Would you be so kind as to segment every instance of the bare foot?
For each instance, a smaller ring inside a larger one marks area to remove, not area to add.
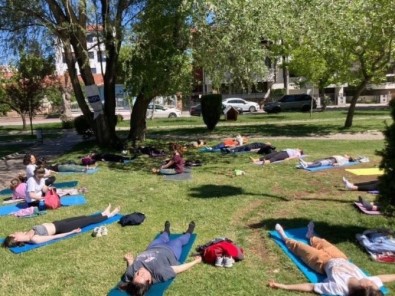
[[[250,157],[250,160],[255,163],[256,162],[260,160],[252,157]]]
[[[306,234],[306,238],[310,239],[310,238],[314,236],[314,226],[315,226],[313,221],[310,221],[307,227],[308,227],[308,230]]]
[[[108,216],[110,213],[111,208],[111,204],[109,204],[107,208],[102,212],[102,216]]]
[[[343,176],[342,180],[347,190],[355,190],[358,188],[355,185],[350,182],[344,177]]]
[[[115,208],[108,216],[108,218],[110,218],[114,216],[120,212],[120,207],[119,206]]]
[[[284,241],[289,238],[287,236],[285,233],[283,228],[280,224],[276,224],[275,227],[275,229],[279,234]]]

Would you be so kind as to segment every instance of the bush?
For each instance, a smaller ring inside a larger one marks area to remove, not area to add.
[[[92,129],[88,121],[83,114],[74,119],[74,126],[78,134],[83,135],[85,135],[92,132]],[[93,115],[92,116],[93,118]]]
[[[74,118],[72,117],[68,117],[64,115],[62,115],[60,116],[62,128],[65,129],[72,129],[74,126]]]
[[[116,120],[117,124],[123,121],[124,119],[124,117],[120,114],[116,114],[117,122]]]
[[[384,174],[379,177],[379,193],[380,191],[379,199],[379,204],[386,209],[384,210],[388,215],[395,216],[395,181],[394,183],[395,177],[395,100],[391,100],[390,102],[392,121],[391,125],[387,125],[387,126],[384,132],[386,144],[385,143],[385,148],[377,153],[378,155],[382,156],[382,160],[380,164],[380,168],[384,170]]]
[[[215,127],[219,120],[222,113],[222,95],[220,94],[208,94],[210,95],[206,95],[202,96],[201,101],[201,109],[203,120],[207,127],[210,131],[214,130]]]

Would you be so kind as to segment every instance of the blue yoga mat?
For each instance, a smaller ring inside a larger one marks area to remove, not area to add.
[[[277,231],[273,230],[269,232],[270,236],[283,251],[299,269],[306,277],[311,283],[316,283],[324,281],[326,277],[316,272],[309,267],[300,259],[289,250],[280,236]],[[285,230],[286,235],[290,238],[304,243],[309,244],[309,242],[305,236],[307,232],[307,227],[302,228],[290,229]],[[384,294],[388,294],[388,289],[384,286],[380,289]]]
[[[296,167],[298,168],[313,172],[326,170],[335,168],[339,168],[351,166],[356,165],[361,163],[358,161],[354,161],[356,162],[349,162],[341,166],[323,166],[311,168],[304,168],[299,165]]]
[[[84,172],[59,172],[59,174],[64,175],[81,174],[94,174],[98,172],[99,170],[99,168],[91,168],[93,169],[88,169]],[[56,188],[56,185],[55,186]]]
[[[157,283],[151,286],[151,287],[146,295],[149,296],[159,296],[163,295],[165,291],[171,284],[174,279],[174,278],[165,282],[159,283]],[[179,261],[181,264],[185,262],[196,238],[196,234],[192,234],[188,243],[188,244],[184,245],[182,251]],[[109,291],[108,296],[126,296],[131,295],[126,292],[117,288],[118,287],[114,287],[113,289]],[[180,234],[171,234],[169,239],[174,239],[182,235]],[[158,238],[159,234],[155,237]]]
[[[86,200],[84,196],[82,195],[72,195],[70,196],[64,196],[60,198],[61,204],[63,206],[68,206],[81,205],[86,204]],[[24,208],[27,208],[27,204],[24,202],[21,203],[2,206],[0,206],[0,216],[5,216]],[[40,203],[43,205],[43,202]]]
[[[69,188],[76,187],[78,185],[78,181],[68,181],[64,182],[60,182],[56,183],[56,181],[53,186],[57,188]],[[0,191],[0,195],[12,195],[12,191],[8,188],[7,188]]]
[[[55,243],[61,240],[67,239],[83,233],[92,231],[95,227],[97,227],[101,225],[106,225],[114,223],[119,221],[122,216],[121,214],[118,214],[100,223],[94,224],[92,224],[81,229],[81,232],[79,233],[72,234],[68,236],[43,243],[37,244],[26,244],[23,246],[19,247],[15,247],[9,248],[11,252],[17,254],[25,252],[45,246]],[[3,239],[5,238],[0,238],[0,243],[5,240]]]

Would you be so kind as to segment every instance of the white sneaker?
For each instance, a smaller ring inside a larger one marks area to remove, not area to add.
[[[108,228],[107,230],[106,226],[100,226],[100,231],[99,229],[101,236],[104,236],[108,235]]]
[[[101,229],[100,227],[95,227],[92,233],[92,236],[95,237],[100,237],[102,236]]]
[[[215,266],[218,267],[222,267],[223,265],[224,258],[222,257],[217,257],[215,262]]]
[[[232,267],[234,262],[235,262],[233,258],[231,257],[224,257],[223,260],[223,265],[225,268],[229,268]]]

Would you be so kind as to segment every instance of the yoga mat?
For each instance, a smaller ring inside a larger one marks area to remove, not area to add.
[[[82,195],[73,195],[71,196],[64,196],[60,198],[61,204],[63,206],[68,206],[81,205],[86,204],[86,200],[84,196]],[[23,203],[15,204],[11,204],[3,206],[0,206],[0,216],[5,216],[24,208],[27,208],[27,205],[24,201]],[[43,201],[40,204],[44,205]]]
[[[122,216],[121,214],[118,214],[100,223],[92,224],[82,228],[80,233],[71,234],[71,235],[53,240],[44,243],[36,244],[26,244],[23,246],[19,247],[15,247],[9,248],[10,251],[16,254],[22,253],[25,252],[45,246],[55,243],[61,240],[67,239],[83,233],[92,231],[95,227],[97,227],[101,225],[106,225],[114,223],[118,221],[119,221]],[[0,238],[0,243],[5,240],[3,239],[5,238]]]
[[[192,175],[191,172],[189,172],[185,171],[184,173],[171,175],[163,175],[164,180],[169,181],[181,181],[188,180],[192,179]]]
[[[345,170],[355,175],[363,176],[378,175],[383,175],[384,172],[379,168],[363,168],[359,169],[347,169]]]
[[[60,182],[56,183],[56,181],[53,186],[57,188],[67,188],[76,187],[78,185],[78,181],[68,181],[64,182]],[[7,188],[0,191],[0,195],[12,195],[12,191],[8,188]]]
[[[303,158],[308,157],[308,155],[303,155],[299,157],[297,157],[287,158],[287,159],[275,161],[270,163],[271,164],[265,164],[265,166],[272,164],[277,164],[289,161],[289,160]],[[256,161],[258,162],[254,162],[254,164],[259,165],[263,165],[263,161]]]
[[[200,152],[221,152],[221,149],[213,149],[209,147],[204,147],[198,150]]]
[[[277,231],[273,230],[268,232],[271,237],[275,242],[291,260],[299,269],[311,283],[316,283],[324,281],[326,277],[316,272],[309,267],[300,259],[289,250],[280,236]],[[302,228],[290,229],[285,230],[286,235],[290,238],[305,243],[309,243],[305,236],[307,232],[307,226]],[[380,289],[384,294],[388,294],[388,289],[384,286]]]
[[[368,210],[364,207],[362,203],[356,202],[354,202],[354,205],[361,211],[366,214],[373,215],[381,215],[381,212],[376,210]]]
[[[349,162],[341,166],[323,166],[311,168],[304,168],[299,165],[298,164],[297,168],[302,169],[313,172],[326,170],[336,168],[340,168],[359,164],[361,163],[357,161],[355,162]],[[348,169],[347,170],[348,172]]]
[[[153,284],[146,294],[146,296],[159,296],[163,295],[166,289],[170,286],[174,279],[174,278],[165,282]],[[197,235],[196,234],[192,234],[189,241],[186,245],[183,246],[182,252],[179,260],[180,264],[184,263],[185,262],[195,240]],[[110,296],[126,296],[131,295],[126,292],[117,288],[117,286],[112,289],[111,289],[107,295]],[[180,234],[171,234],[169,239],[174,239],[182,235]],[[159,234],[155,237],[156,239],[159,235]]]
[[[59,172],[59,174],[64,175],[81,174],[94,174],[98,172],[99,170],[99,168],[91,168],[93,169],[89,169],[84,172]],[[55,186],[56,188],[56,185]]]

